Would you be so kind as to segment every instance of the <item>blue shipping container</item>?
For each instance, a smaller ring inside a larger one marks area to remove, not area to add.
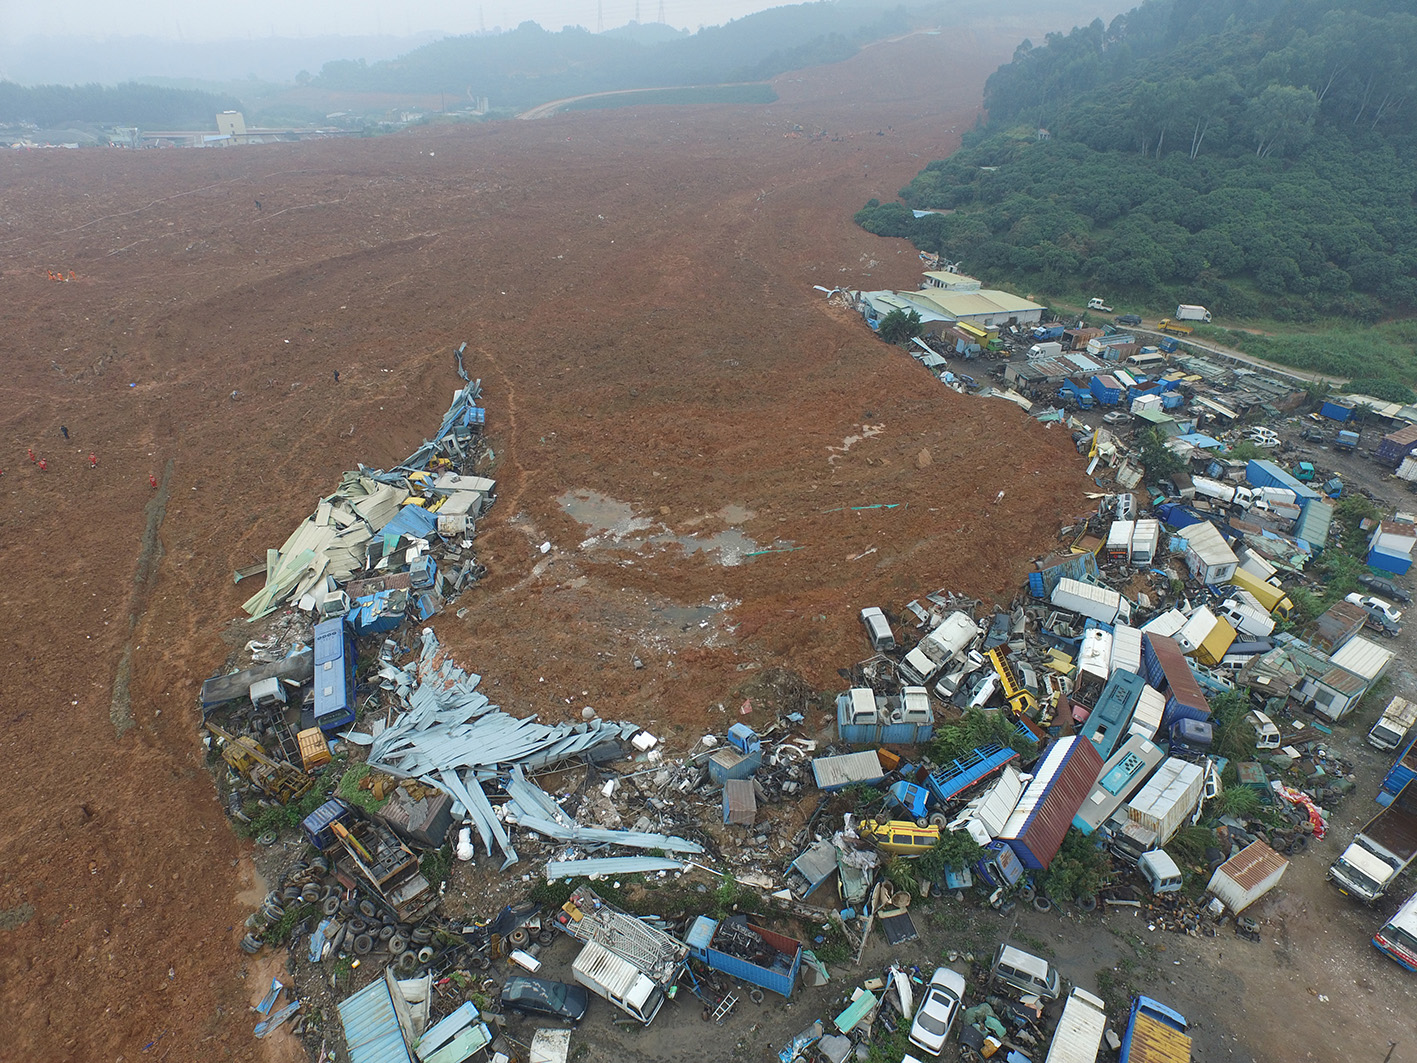
[[[710,968],[787,997],[791,995],[800,969],[804,944],[747,922],[726,920],[722,924],[706,916],[699,916],[685,939],[692,956]],[[756,955],[768,952],[772,955],[771,967],[741,958],[744,952]]]
[[[1369,566],[1397,575],[1404,575],[1409,569],[1412,562],[1410,557],[1403,555],[1396,555],[1384,553],[1374,548],[1367,553],[1366,562]]]
[[[1351,408],[1329,401],[1323,401],[1319,412],[1322,416],[1335,421],[1346,423],[1353,417],[1354,412]]]
[[[1283,488],[1293,490],[1301,505],[1304,500],[1321,497],[1320,493],[1310,485],[1300,481],[1275,463],[1267,459],[1251,459],[1246,465],[1246,480],[1252,486],[1262,487],[1267,486]]]

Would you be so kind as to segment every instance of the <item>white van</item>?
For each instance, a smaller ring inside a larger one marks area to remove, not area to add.
[[[896,642],[890,625],[882,610],[877,607],[865,607],[860,612],[860,618],[873,648],[878,653],[891,651],[896,648]]]
[[[1057,999],[1061,990],[1061,980],[1057,970],[1045,960],[1006,944],[1001,944],[996,952],[990,971],[990,981],[1003,983],[1025,995],[1035,995],[1047,1002]]]
[[[1238,597],[1228,598],[1216,608],[1216,613],[1230,623],[1240,634],[1255,638],[1265,638],[1274,632],[1275,624],[1271,615],[1259,605],[1246,602]]]

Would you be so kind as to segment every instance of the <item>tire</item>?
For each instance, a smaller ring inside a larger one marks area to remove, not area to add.
[[[254,955],[260,952],[264,943],[253,935],[249,934],[244,936],[239,945],[240,949],[247,954]]]
[[[764,991],[760,988],[755,988],[750,990],[748,995],[750,1000],[756,1005],[761,1005],[765,998]]]
[[[362,934],[367,932],[369,928],[367,923],[361,918],[356,917],[350,920],[348,924],[352,933],[358,934]]]
[[[406,950],[398,953],[393,962],[396,970],[402,973],[412,973],[418,966],[418,958],[416,954],[411,951]]]
[[[929,825],[944,828],[948,822],[948,816],[943,813],[938,812],[931,814],[928,818]]]
[[[417,952],[417,959],[420,964],[425,964],[432,960],[435,951],[429,946],[424,946]]]
[[[355,902],[348,899],[341,899],[339,905],[339,913],[347,917],[352,916],[357,909]]]
[[[1085,895],[1078,898],[1077,902],[1080,909],[1085,912],[1094,912],[1098,907],[1098,898],[1094,895]]]
[[[408,945],[407,940],[395,934],[388,939],[386,943],[390,953],[396,956],[407,951]]]
[[[281,892],[281,898],[284,903],[291,903],[299,901],[301,896],[300,889],[294,886],[287,886]]]
[[[430,943],[432,939],[432,931],[425,927],[417,927],[412,930],[408,937],[412,942],[421,945]]]
[[[278,839],[278,834],[274,831],[267,831],[258,836],[256,843],[264,847],[268,847],[275,844]]]
[[[537,933],[537,942],[543,945],[550,945],[557,935],[557,931],[551,927],[544,927]]]
[[[1047,896],[1039,895],[1033,898],[1032,905],[1035,910],[1041,913],[1051,912],[1053,905],[1051,901]]]
[[[1305,834],[1300,834],[1294,838],[1291,843],[1289,851],[1292,853],[1298,853],[1303,851],[1308,847],[1309,841],[1309,836]]]
[[[1030,903],[1034,901],[1036,897],[1036,891],[1030,886],[1025,886],[1020,889],[1019,896],[1019,900],[1025,903]]]
[[[396,935],[394,928],[389,925],[384,925],[373,935],[381,942],[387,943],[393,939]]]
[[[473,965],[479,970],[486,970],[490,969],[491,963],[491,959],[485,954],[477,954],[472,961]]]
[[[356,955],[361,956],[366,956],[373,950],[373,939],[366,933],[361,933],[355,937],[352,944],[352,948]]]
[[[302,888],[300,895],[302,901],[308,903],[313,903],[321,900],[321,888],[314,884],[308,884]]]
[[[335,897],[327,897],[322,904],[322,913],[328,917],[333,917],[339,912],[339,900]]]
[[[530,932],[524,927],[519,927],[508,934],[507,941],[511,948],[516,949],[523,949],[530,941]]]
[[[377,916],[377,909],[372,901],[366,899],[358,902],[357,908],[360,913],[366,920],[375,919]]]

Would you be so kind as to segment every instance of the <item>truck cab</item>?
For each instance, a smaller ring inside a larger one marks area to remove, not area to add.
[[[1103,299],[1094,297],[1089,299],[1086,309],[1109,313],[1113,313],[1113,308],[1105,303]]]
[[[1137,862],[1137,871],[1147,883],[1152,893],[1157,894],[1179,891],[1182,887],[1183,880],[1181,871],[1174,861],[1164,850],[1158,849],[1141,854]]]

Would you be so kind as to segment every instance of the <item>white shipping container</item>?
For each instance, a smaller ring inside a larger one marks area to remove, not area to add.
[[[1163,694],[1148,684],[1142,691],[1128,726],[1128,733],[1139,735],[1149,740],[1154,738],[1160,728],[1164,716],[1166,700]]]
[[[1108,668],[1108,676],[1120,669],[1138,675],[1142,675],[1142,634],[1140,630],[1124,624],[1119,624],[1114,627],[1110,660]]]
[[[1409,456],[1404,459],[1397,469],[1395,475],[1399,478],[1409,481],[1417,481],[1417,456]]]
[[[1193,577],[1209,584],[1222,584],[1229,581],[1238,565],[1238,558],[1217,529],[1207,521],[1183,528],[1183,534],[1187,543],[1186,560]]]
[[[1140,628],[1142,634],[1169,637],[1174,638],[1175,634],[1180,631],[1187,621],[1187,617],[1176,608],[1172,608],[1154,617]]]
[[[1201,796],[1205,772],[1201,766],[1174,758],[1168,758],[1151,779],[1127,806],[1127,816],[1130,821],[1154,831],[1158,837],[1157,846],[1163,846],[1186,821],[1195,809]]]
[[[999,835],[1021,799],[1024,786],[1023,775],[1010,763],[1005,766],[997,779],[986,791],[970,801],[961,814],[948,824],[948,830],[966,829],[980,845],[985,845]]]
[[[1290,863],[1264,843],[1256,840],[1216,869],[1206,889],[1222,901],[1232,914],[1238,914],[1278,884]]]
[[[1053,605],[1097,620],[1102,623],[1111,624],[1120,619],[1125,622],[1130,619],[1130,603],[1116,591],[1064,577],[1060,579],[1052,594],[1050,601]]]
[[[1217,619],[1208,607],[1202,606],[1195,610],[1185,624],[1173,637],[1186,655],[1192,654],[1204,642],[1216,625]]]

